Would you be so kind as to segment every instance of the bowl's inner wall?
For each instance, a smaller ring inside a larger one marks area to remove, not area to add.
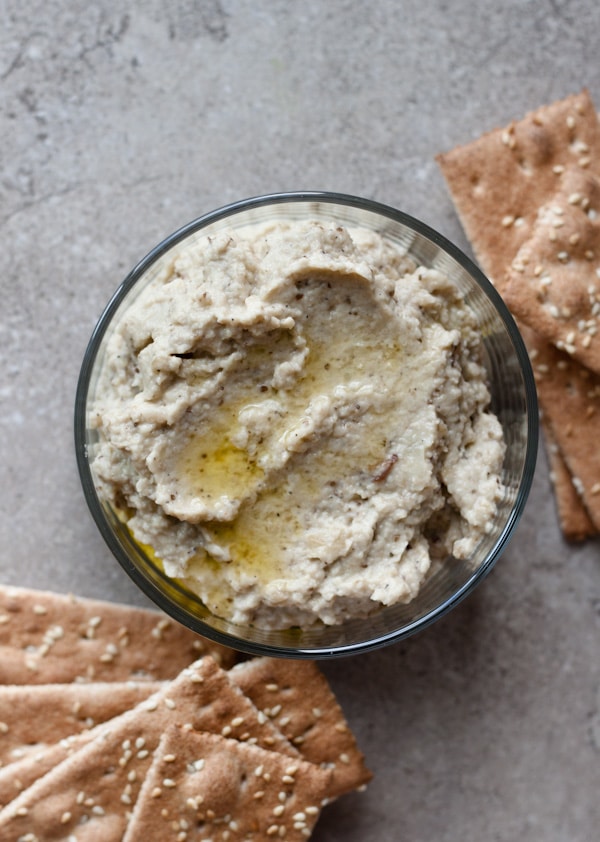
[[[240,641],[251,652],[261,647],[313,651],[355,646],[401,632],[405,636],[443,612],[461,597],[493,564],[513,529],[526,497],[533,472],[531,430],[531,384],[526,381],[523,371],[523,350],[515,347],[514,325],[508,327],[484,289],[485,279],[476,284],[466,266],[434,240],[398,219],[386,217],[365,207],[319,200],[258,203],[242,213],[223,213],[207,225],[195,228],[193,224],[158,248],[130,274],[106,309],[90,345],[97,343],[88,365],[87,404],[93,397],[102,365],[106,340],[133,299],[171,260],[171,248],[181,249],[184,238],[192,242],[218,231],[279,219],[286,220],[318,219],[335,221],[348,227],[368,227],[404,246],[420,264],[443,271],[459,288],[478,317],[484,338],[485,364],[489,374],[492,407],[503,427],[507,448],[502,477],[506,491],[490,533],[480,544],[472,560],[451,559],[432,574],[412,603],[385,608],[368,620],[350,620],[342,626],[278,631],[238,628],[226,620],[213,616],[195,597],[163,574],[132,539],[126,527],[106,503],[98,499],[93,488],[93,457],[96,435],[86,424],[86,463],[91,472],[84,485],[93,514],[114,554],[127,571],[161,607],[198,631],[221,639],[223,634]]]

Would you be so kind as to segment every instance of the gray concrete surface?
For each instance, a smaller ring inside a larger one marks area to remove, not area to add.
[[[468,249],[433,155],[586,85],[600,105],[599,12],[596,0],[406,0],[272,0],[160,0],[86,3],[81,0],[0,0],[0,349],[3,370],[0,386],[0,581],[143,604],[144,600],[108,553],[89,516],[79,487],[72,447],[72,406],[79,365],[90,333],[107,299],[131,266],[161,238],[190,219],[234,199],[277,190],[327,189],[367,196],[405,209]],[[317,842],[459,842],[596,842],[600,825],[600,544],[568,547],[559,535],[545,457],[541,452],[530,502],[513,542],[483,586],[448,617],[418,637],[376,653],[325,665],[376,776],[367,793],[340,800],[325,811],[314,837]]]

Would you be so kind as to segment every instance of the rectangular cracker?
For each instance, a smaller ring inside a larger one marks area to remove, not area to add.
[[[174,726],[164,734],[142,789],[122,842],[164,842],[168,840],[257,840],[284,839],[288,842],[304,842],[311,834],[320,812],[322,801],[328,789],[331,772],[302,760],[292,761],[283,755],[207,733],[188,733]]]
[[[558,517],[564,537],[569,541],[580,542],[595,535],[598,531],[594,526],[584,505],[573,484],[571,475],[553,435],[552,430],[542,413],[542,423],[550,472],[550,478],[553,485]]]
[[[506,268],[529,237],[539,209],[556,191],[558,178],[564,170],[573,166],[594,171],[591,161],[600,162],[600,127],[594,105],[587,90],[540,108],[504,128],[498,128],[469,143],[437,156],[437,160],[445,178],[462,224],[478,261],[490,279],[502,293]]]
[[[49,592],[0,585],[0,684],[40,684],[91,681],[161,680],[173,678],[182,668],[208,653],[224,666],[232,665],[236,657],[233,651],[203,638],[157,611]]]
[[[162,735],[171,724],[177,724],[187,730],[205,730],[281,752],[292,761],[298,760],[298,753],[230,680],[212,658],[207,657],[182,671],[178,677],[135,708],[99,727],[99,735],[64,760],[22,792],[0,811],[0,838],[5,842],[18,842],[26,832],[40,839],[67,838],[84,823],[86,839],[101,839],[105,842],[120,842],[143,780]]]
[[[372,777],[341,708],[324,675],[314,662],[263,657],[238,664],[230,672],[231,678],[263,713],[270,718],[289,741],[297,747],[304,759],[333,771],[329,796],[334,797],[364,786]]]
[[[150,681],[132,682],[85,683],[36,685],[0,685],[0,766],[6,766],[32,752],[36,753],[62,739],[91,729],[99,723],[104,722],[128,710],[160,689],[160,683]]]
[[[503,289],[503,296],[511,311],[537,333],[594,371],[600,374],[600,179],[587,170],[570,168],[558,177],[557,191],[540,208],[529,239],[522,245],[509,267]]]
[[[507,270],[519,250],[531,235],[539,208],[556,192],[558,179],[575,165],[583,171],[597,172],[600,155],[600,127],[595,109],[589,93],[585,90],[580,93],[542,107],[504,128],[498,128],[465,145],[460,146],[437,157],[458,214],[477,259],[490,279],[503,295],[507,282]],[[578,533],[587,515],[579,496],[565,485],[561,488],[569,496],[570,504],[562,507],[562,527],[565,535]]]
[[[549,425],[551,436],[557,445],[571,475],[573,484],[596,530],[600,530],[600,434],[600,375],[595,374],[555,347],[529,330],[523,332],[530,352],[540,404],[545,424]]]

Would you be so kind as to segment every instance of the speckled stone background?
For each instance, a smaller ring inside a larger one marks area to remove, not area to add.
[[[433,156],[586,85],[600,106],[599,8],[596,0],[296,0],[159,0],[87,3],[82,0],[0,0],[0,349],[2,368],[0,387],[0,580],[140,604],[145,601],[108,553],[87,511],[78,482],[72,444],[72,407],[80,362],[97,317],[123,276],[157,241],[190,219],[234,199],[283,189],[328,189],[371,197],[413,213],[469,251]],[[600,543],[569,547],[559,535],[545,457],[541,451],[530,501],[512,544],[483,585],[449,616],[418,637],[378,652],[325,665],[376,776],[367,793],[347,797],[326,809],[314,837],[317,842],[515,842],[595,842],[600,836]]]

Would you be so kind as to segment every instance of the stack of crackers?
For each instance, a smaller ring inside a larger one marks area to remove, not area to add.
[[[600,123],[590,94],[586,90],[528,114],[522,119],[437,157],[474,254],[517,320],[531,355],[561,526],[566,539],[581,540],[600,532]]]
[[[364,787],[371,776],[334,694],[314,662],[256,658],[239,662],[233,651],[199,637],[158,612],[27,589],[0,587],[0,838],[5,842],[41,842],[49,839],[70,842],[169,842],[285,839],[304,840],[310,836],[324,804],[340,795]]]

